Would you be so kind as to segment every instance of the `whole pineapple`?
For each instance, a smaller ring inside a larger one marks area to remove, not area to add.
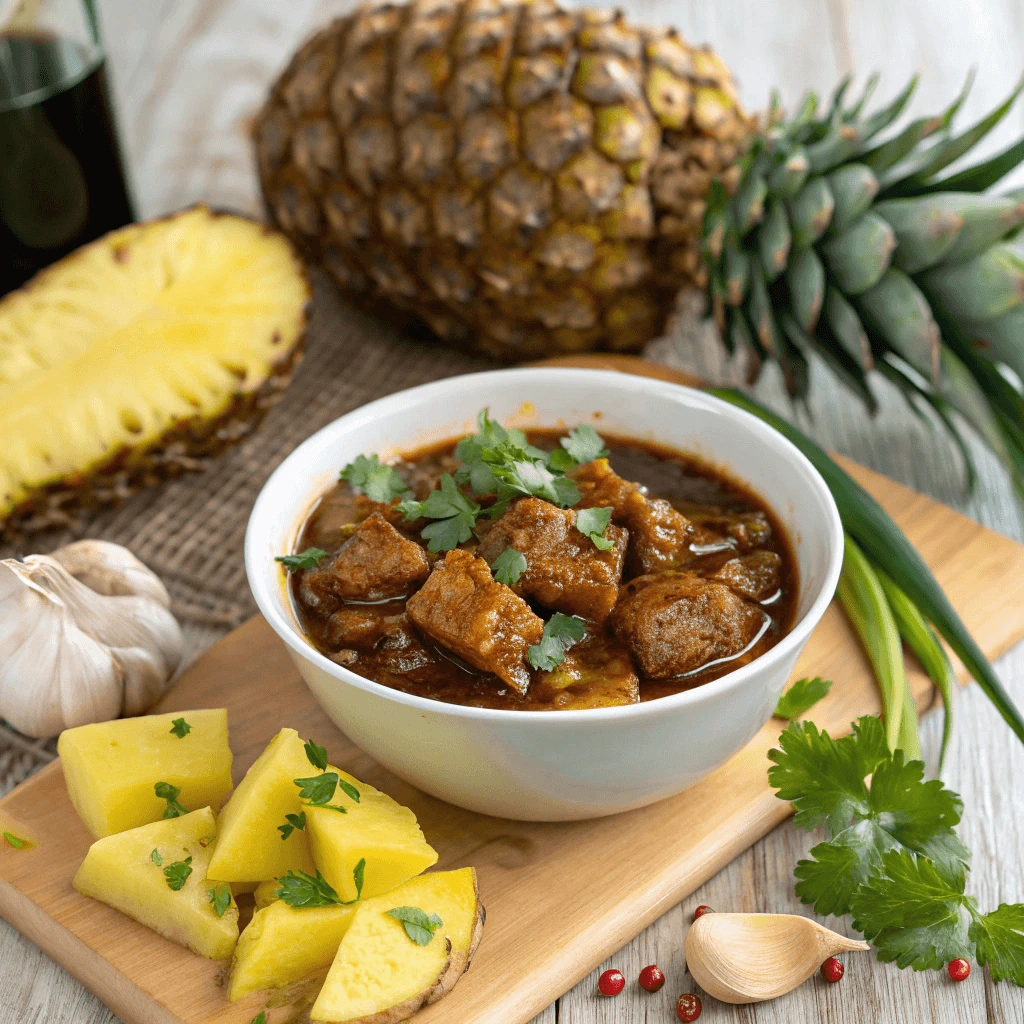
[[[331,273],[348,295],[379,312],[384,303],[416,315],[439,337],[509,360],[595,348],[636,349],[660,332],[679,287],[703,282],[699,242],[709,186],[736,164],[751,130],[722,61],[710,50],[689,48],[674,32],[631,27],[619,13],[591,10],[567,12],[548,0],[418,0],[412,4],[365,7],[329,26],[303,46],[275,86],[257,124],[259,170],[268,207],[278,223]]]

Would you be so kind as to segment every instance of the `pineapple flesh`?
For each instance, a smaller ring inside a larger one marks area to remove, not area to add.
[[[727,173],[741,153],[752,125],[739,107],[729,72],[713,51],[689,47],[675,32],[634,28],[617,12],[563,9],[549,0],[417,0],[409,5],[366,6],[328,26],[301,48],[274,88],[255,128],[259,168],[266,203],[273,218],[307,254],[323,264],[350,298],[377,311],[386,305],[426,324],[440,338],[510,360],[597,348],[633,350],[660,332],[677,289],[703,280],[699,256],[706,193],[715,176]]]
[[[309,287],[302,267],[286,238],[249,220],[198,207],[165,219],[126,227],[76,251],[0,301],[0,528],[34,529],[65,524],[75,504],[92,507],[121,500],[140,486],[195,468],[246,433],[286,385],[303,340]]]

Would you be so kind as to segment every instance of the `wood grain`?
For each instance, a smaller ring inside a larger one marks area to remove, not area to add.
[[[767,752],[777,740],[779,723],[772,721],[726,765],[683,794],[639,811],[595,821],[555,824],[509,822],[465,812],[420,793],[384,771],[329,724],[295,670],[283,646],[263,620],[257,617],[214,647],[182,677],[162,703],[161,710],[227,706],[237,780],[277,729],[288,725],[326,744],[331,760],[412,807],[445,867],[476,865],[489,918],[486,936],[473,968],[449,998],[417,1015],[419,1024],[459,1021],[481,1024],[524,1024],[646,926],[658,920],[789,814],[766,784]],[[54,763],[0,801],[0,816],[39,845],[22,851],[0,846],[0,914],[29,936],[131,1024],[245,1024],[264,1006],[260,995],[232,1006],[223,999],[222,966],[196,957],[71,889],[70,881],[90,842],[67,799],[59,765]],[[848,463],[847,468],[884,504],[932,566],[984,650],[996,656],[1024,636],[1024,548],[875,473]],[[870,670],[843,614],[833,604],[811,638],[794,675],[821,674],[842,681],[814,711],[818,726],[843,732],[855,716],[878,711],[877,692]],[[931,702],[931,684],[915,669],[911,682],[920,703]]]

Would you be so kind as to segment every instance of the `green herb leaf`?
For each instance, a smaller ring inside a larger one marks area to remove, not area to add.
[[[798,679],[780,698],[774,713],[775,717],[793,720],[801,718],[805,712],[828,694],[833,684],[832,681],[819,677]]]
[[[613,541],[605,537],[605,533],[610,523],[613,510],[609,507],[595,507],[582,509],[576,512],[575,523],[577,530],[590,538],[594,545],[601,550],[609,550],[615,546]]]
[[[289,870],[287,874],[278,879],[280,886],[275,893],[275,897],[289,906],[297,908],[320,907],[335,905],[349,905],[358,901],[361,896],[364,883],[365,859],[361,859],[353,870],[353,879],[357,893],[355,901],[343,901],[317,869],[314,877],[301,870]]]
[[[217,917],[222,918],[224,914],[231,904],[232,898],[230,887],[225,885],[208,889],[209,901]]]
[[[494,561],[491,566],[491,571],[494,579],[498,582],[511,587],[516,584],[528,566],[525,556],[515,548],[506,548]]]
[[[295,830],[304,830],[306,822],[305,811],[298,814],[285,814],[286,823],[276,827],[281,834],[282,840],[287,840]]]
[[[170,732],[179,738],[184,738],[191,730],[191,726],[183,717],[173,720]]]
[[[357,902],[361,895],[364,885],[365,867],[366,863],[365,858],[362,858],[353,869],[353,879],[357,894],[356,898]]]
[[[1007,978],[1018,986],[1024,986],[1024,905],[1001,904],[998,909],[985,915],[973,914],[968,936],[975,944],[978,963],[983,966],[987,964],[995,983]]]
[[[339,777],[338,782],[338,787],[356,803],[360,803],[360,792],[354,785]]]
[[[294,779],[294,784],[300,787],[300,799],[306,800],[312,805],[327,805],[333,797],[339,781],[339,776],[334,772],[325,772],[317,776]]]
[[[536,669],[549,671],[561,664],[568,649],[583,638],[586,632],[586,621],[577,616],[570,616],[556,611],[545,625],[540,643],[529,647],[527,654],[529,663]]]
[[[164,867],[163,872],[169,888],[174,891],[180,891],[193,871],[191,867],[192,857],[190,856],[181,861],[176,861]]]
[[[421,536],[428,541],[428,551],[435,552],[451,550],[471,538],[477,517],[481,514],[480,506],[463,494],[450,474],[444,474],[440,480],[438,488],[431,492],[423,502],[405,501],[397,506],[407,521],[423,518],[436,520],[422,529]]]
[[[307,758],[312,765],[322,771],[326,771],[328,761],[325,747],[318,745],[314,740],[310,739],[304,743],[304,748]]]
[[[360,455],[340,472],[340,478],[345,481],[358,493],[362,493],[372,501],[389,504],[396,498],[411,493],[409,488],[400,474],[394,467],[381,464],[378,455],[374,454],[370,456]]]
[[[561,446],[572,458],[578,464],[583,464],[601,458],[606,458],[610,454],[602,439],[590,425],[583,424],[570,431],[568,436],[560,440]]]
[[[267,1011],[263,1010],[253,1018],[251,1024],[267,1024],[267,1019],[266,1012]]]
[[[276,556],[275,560],[281,563],[290,571],[302,569],[315,569],[321,560],[327,556],[328,552],[316,547],[311,547],[296,555]]]
[[[154,848],[151,852],[150,859],[154,864],[158,866],[162,866],[163,862],[163,858],[158,849]]]
[[[428,915],[419,908],[407,906],[401,906],[388,911],[388,915],[394,917],[402,923],[407,935],[412,941],[421,946],[427,946],[432,939],[435,931],[443,925],[443,921],[435,914]]]
[[[167,805],[161,818],[168,819],[183,816],[189,812],[176,800],[180,793],[180,789],[168,783],[162,781],[155,784],[154,791],[157,798],[167,800]]]
[[[3,838],[8,845],[15,849],[23,849],[28,845],[28,841],[20,837],[9,831],[3,831]]]

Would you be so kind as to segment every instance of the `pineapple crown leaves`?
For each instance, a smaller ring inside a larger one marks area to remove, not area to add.
[[[708,194],[702,255],[709,272],[708,302],[729,351],[748,350],[757,368],[765,359],[777,360],[795,400],[807,394],[809,361],[814,354],[873,411],[878,406],[867,376],[873,368],[892,381],[926,422],[944,425],[963,454],[970,488],[975,472],[959,421],[967,421],[1004,462],[1024,499],[1024,311],[1024,190],[997,196],[986,192],[1024,160],[1024,139],[965,170],[946,175],[946,168],[969,153],[1009,112],[1024,89],[1023,77],[1004,102],[964,131],[954,132],[954,122],[969,93],[974,75],[944,111],[898,126],[918,84],[916,77],[883,108],[867,111],[878,77],[873,75],[857,98],[847,102],[851,81],[845,79],[820,111],[818,97],[809,93],[791,118],[784,118],[777,95],[742,161],[734,194],[716,181]]]

